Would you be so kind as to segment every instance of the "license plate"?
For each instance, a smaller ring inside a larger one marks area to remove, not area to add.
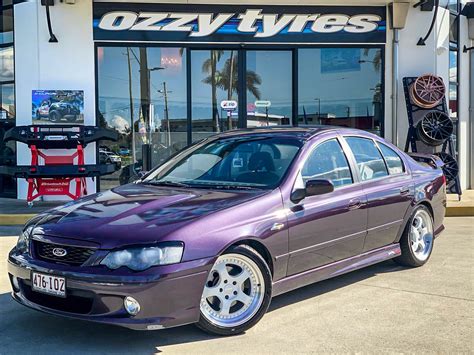
[[[66,279],[63,277],[61,277],[33,272],[32,273],[31,281],[32,283],[32,290],[43,293],[60,297],[66,297]]]

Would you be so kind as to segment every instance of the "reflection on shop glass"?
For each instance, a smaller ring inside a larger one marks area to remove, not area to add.
[[[37,125],[40,124],[67,124],[76,125],[84,123],[84,92],[81,90],[32,90],[32,123]]]

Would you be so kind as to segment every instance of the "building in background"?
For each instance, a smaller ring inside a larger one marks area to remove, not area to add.
[[[421,6],[413,2],[338,0],[330,3],[315,0],[296,6],[290,1],[254,1],[237,5],[224,1],[124,1],[56,0],[50,8],[52,33],[48,27],[45,7],[38,1],[20,1],[2,6],[2,26],[0,66],[0,81],[2,105],[1,127],[32,124],[32,92],[36,90],[78,90],[83,92],[83,124],[112,128],[119,132],[120,141],[87,146],[86,162],[93,163],[100,160],[100,152],[111,152],[121,158],[120,170],[97,181],[88,181],[90,191],[107,189],[127,182],[142,163],[142,146],[151,146],[153,165],[158,164],[183,147],[217,132],[238,128],[273,125],[303,125],[324,124],[354,127],[373,132],[400,146],[404,146],[408,125],[402,82],[403,77],[432,73],[441,77],[449,88],[449,107],[451,118],[456,122],[456,140],[462,188],[474,187],[472,140],[474,127],[469,101],[473,72],[470,67],[474,51],[463,52],[464,46],[471,47],[474,34],[469,37],[468,14],[473,2],[453,1],[427,1]],[[29,164],[30,156],[26,146],[9,147],[19,164]],[[34,112],[47,121],[49,103],[40,103]],[[26,198],[26,183],[20,179],[17,183],[18,198]],[[9,192],[4,181],[0,194],[11,194],[11,180]],[[434,17],[433,29],[421,46],[420,41],[428,32]],[[15,62],[13,66],[13,42],[15,49]]]

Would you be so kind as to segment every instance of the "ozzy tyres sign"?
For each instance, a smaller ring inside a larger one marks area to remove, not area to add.
[[[94,39],[98,41],[150,41],[165,42],[234,43],[257,42],[286,43],[386,43],[386,7],[369,7],[313,6],[273,6],[241,5],[237,6],[217,5],[194,5],[138,3],[102,3],[94,2]]]

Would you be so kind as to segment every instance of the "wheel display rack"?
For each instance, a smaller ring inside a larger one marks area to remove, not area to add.
[[[420,106],[418,100],[414,100],[413,86],[415,82],[419,82],[419,78],[415,77],[404,77],[403,82],[409,125],[405,146],[405,152],[409,152],[418,153],[420,149],[422,152],[436,155],[445,163],[442,168],[447,180],[447,191],[458,195],[460,200],[462,193],[459,177],[459,168],[456,159],[456,153],[453,133],[453,127],[452,122],[449,118],[448,110],[445,98],[436,97],[437,102],[433,105],[424,105]],[[424,133],[431,134],[432,137],[421,136]],[[441,151],[437,152],[436,149],[441,145]],[[450,120],[447,123],[446,119]]]
[[[117,132],[111,130],[88,126],[54,125],[35,125],[31,126],[17,126],[6,132],[4,140],[20,142],[28,145],[31,153],[31,164],[27,166],[0,166],[0,174],[10,175],[16,178],[24,178],[28,181],[27,201],[30,206],[34,200],[41,196],[67,196],[75,200],[87,194],[86,178],[106,175],[115,172],[115,164],[85,164],[84,149],[87,144],[100,140],[108,140],[115,141],[119,138]],[[74,150],[73,154],[47,154],[47,149],[65,149]]]

